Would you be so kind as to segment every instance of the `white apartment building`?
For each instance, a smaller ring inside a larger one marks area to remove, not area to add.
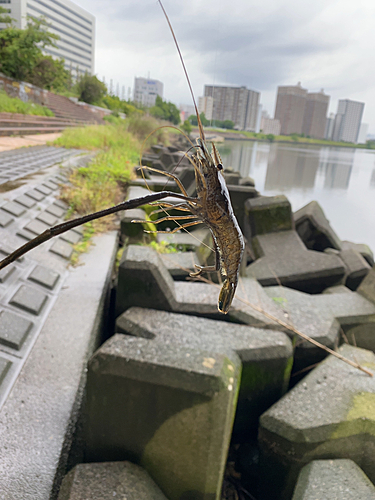
[[[200,96],[198,99],[198,108],[199,114],[204,113],[207,120],[212,120],[213,114],[213,98],[208,96]]]
[[[44,49],[44,53],[55,58],[64,58],[66,69],[71,70],[74,77],[84,73],[94,74],[95,42],[95,17],[69,0],[0,0],[0,6],[10,10],[10,15],[16,22],[16,26],[20,28],[25,28],[27,21],[27,16],[34,18],[44,17],[47,22],[49,31],[61,37],[56,43],[57,48],[49,47]],[[6,28],[4,24],[0,24],[0,29]]]
[[[221,121],[230,120],[235,124],[235,128],[242,130],[256,131],[258,114],[258,109],[260,98],[260,93],[243,87],[237,87],[204,85],[204,96],[213,98],[213,102],[212,119]]]
[[[357,143],[364,107],[364,103],[346,99],[344,100],[339,100],[334,126],[333,135],[333,141],[339,141]]]
[[[280,120],[270,118],[269,114],[265,111],[262,112],[262,113],[260,125],[260,130],[261,130],[263,134],[272,134],[276,136],[281,134],[280,133],[281,127]]]
[[[159,96],[163,99],[163,83],[157,80],[153,80],[148,78],[136,77],[135,76],[134,85],[133,100],[146,107],[151,107],[155,105],[156,97]]]

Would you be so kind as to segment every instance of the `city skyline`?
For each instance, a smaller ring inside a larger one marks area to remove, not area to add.
[[[375,4],[367,0],[359,0],[354,4],[346,0],[318,0],[311,5],[285,0],[282,9],[278,0],[267,0],[261,4],[254,1],[235,0],[231,2],[207,0],[203,3],[193,0],[187,4],[179,0],[163,0],[182,51],[196,98],[203,94],[204,83],[243,86],[261,91],[264,108],[273,116],[277,86],[293,84],[299,81],[312,92],[319,92],[322,87],[331,98],[328,113],[336,111],[338,99],[349,99],[367,103],[362,121],[370,124],[369,133],[375,133],[375,69],[371,64],[373,31],[372,20],[375,15]],[[76,0],[77,4],[93,13],[97,19],[96,73],[132,88],[134,76],[148,76],[165,82],[164,94],[167,99],[177,104],[191,104],[191,97],[175,47],[165,19],[156,0],[128,1],[113,0],[105,4],[98,0]]]

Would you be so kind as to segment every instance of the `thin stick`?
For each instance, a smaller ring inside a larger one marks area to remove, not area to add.
[[[123,202],[113,207],[65,222],[48,229],[35,238],[25,244],[3,259],[0,263],[0,270],[16,260],[24,254],[50,239],[71,229],[93,220],[125,210],[136,208],[149,203],[155,201],[168,197],[172,197],[184,200],[184,201],[193,202],[197,200],[194,198],[190,198],[180,194],[167,191],[163,191],[148,195]]]

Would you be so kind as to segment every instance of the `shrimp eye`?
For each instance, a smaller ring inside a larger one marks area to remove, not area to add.
[[[219,163],[217,166],[218,171],[219,170],[223,170],[223,168],[222,164]]]

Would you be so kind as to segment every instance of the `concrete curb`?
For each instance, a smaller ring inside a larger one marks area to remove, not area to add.
[[[0,413],[0,446],[5,452],[0,459],[1,499],[14,500],[44,500],[55,498],[63,476],[72,442],[74,429],[78,418],[86,376],[86,361],[96,347],[102,324],[117,247],[117,231],[94,237],[94,244],[88,253],[81,257],[81,266],[71,270],[14,387]]]

